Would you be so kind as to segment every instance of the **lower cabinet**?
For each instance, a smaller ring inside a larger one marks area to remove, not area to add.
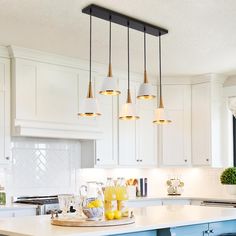
[[[186,200],[179,199],[175,200],[169,199],[166,200],[162,199],[136,199],[138,200],[134,199],[136,200],[129,200],[128,202],[128,206],[131,207],[145,207],[152,206],[169,205],[191,205],[191,200],[186,199]]]
[[[157,235],[160,236],[210,236],[215,236],[232,235],[232,236],[236,235],[236,221],[234,220],[230,220],[232,221],[227,221],[217,222],[205,224],[192,225],[188,226],[176,227],[167,229],[163,229],[159,230]]]
[[[162,205],[191,205],[191,200],[178,200],[180,199],[176,200],[171,200],[173,199],[169,200],[162,200]]]
[[[141,207],[156,206],[162,205],[162,201],[160,200],[131,200],[129,201],[128,202],[128,206],[132,208]]]
[[[29,208],[25,209],[19,208],[21,209],[6,209],[6,210],[4,209],[0,210],[0,218],[16,217],[29,216],[35,216],[36,214],[36,208]]]
[[[158,235],[156,230],[152,230],[150,231],[144,231],[132,233],[121,234],[117,234],[114,236],[156,236]]]

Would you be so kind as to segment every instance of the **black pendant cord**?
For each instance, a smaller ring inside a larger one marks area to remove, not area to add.
[[[90,10],[90,44],[89,49],[90,47],[89,56],[89,81],[91,84],[91,67],[92,53],[92,10]]]
[[[144,71],[146,71],[146,30],[144,26]]]
[[[130,44],[129,33],[129,27],[130,29],[129,25],[129,21],[127,24],[127,43],[128,57],[128,90],[130,90],[130,47],[129,42]]]
[[[159,35],[159,75],[160,89],[160,94],[159,99],[160,97],[160,105],[162,105],[164,104],[161,104],[162,102],[162,71],[161,66],[162,68],[161,63],[162,65],[161,56],[162,56],[161,53],[161,35]]]
[[[111,17],[110,15],[109,28],[109,64],[111,64],[111,36],[112,38],[111,31]]]

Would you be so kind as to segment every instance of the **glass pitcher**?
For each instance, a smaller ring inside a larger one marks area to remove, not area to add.
[[[98,220],[102,218],[104,213],[104,203],[103,205],[104,197],[102,188],[102,184],[95,181],[89,181],[91,182],[87,182],[87,184],[80,187],[80,195],[82,198],[82,208],[83,212],[87,217],[90,220]]]

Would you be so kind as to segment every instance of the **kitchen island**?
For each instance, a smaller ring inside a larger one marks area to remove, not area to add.
[[[142,236],[174,236],[205,236],[209,235],[211,236],[220,235],[223,233],[229,233],[236,232],[236,209],[232,208],[211,207],[193,206],[188,206],[159,206],[134,209],[135,219],[136,223],[128,225],[111,227],[69,227],[53,226],[50,222],[51,220],[49,215],[24,217],[20,218],[8,218],[0,220],[0,235],[19,236],[25,235],[48,236],[93,236],[105,235]]]

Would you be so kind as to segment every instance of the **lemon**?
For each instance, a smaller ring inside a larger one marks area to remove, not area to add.
[[[105,214],[106,219],[109,220],[113,220],[115,215],[113,211],[107,211]]]
[[[115,210],[114,213],[114,218],[117,219],[121,219],[122,215],[121,211],[117,210]]]
[[[94,208],[95,207],[92,203],[91,201],[90,203],[88,203],[87,207],[90,208]]]
[[[98,208],[103,206],[103,202],[102,201],[97,199],[97,200],[91,202],[94,206],[94,207]]]

